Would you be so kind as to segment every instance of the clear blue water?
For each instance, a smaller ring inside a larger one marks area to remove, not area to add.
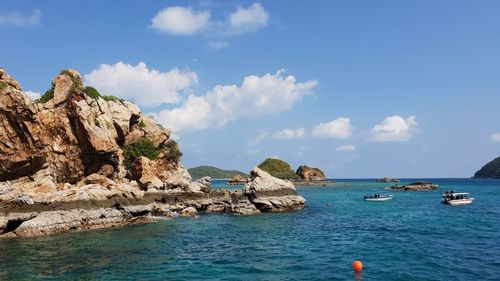
[[[441,186],[438,191],[416,192],[390,192],[395,196],[394,200],[381,203],[363,202],[363,195],[377,192],[386,193],[382,188],[388,184],[359,180],[342,180],[334,187],[298,187],[299,191],[307,200],[305,209],[297,212],[240,217],[220,214],[202,215],[197,219],[179,218],[146,225],[137,225],[86,232],[61,234],[37,238],[0,240],[0,280],[31,280],[35,279],[58,280],[500,280],[500,180],[432,179]],[[456,207],[441,205],[441,191],[451,188],[458,191],[469,191],[477,199],[472,205]],[[361,260],[365,266],[361,274],[354,274],[350,266],[355,259]],[[223,182],[216,182],[216,186],[223,186]]]

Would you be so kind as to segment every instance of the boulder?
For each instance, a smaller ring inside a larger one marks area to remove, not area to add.
[[[304,198],[298,195],[294,186],[290,181],[282,180],[275,177],[257,167],[256,167],[251,170],[251,178],[249,182],[245,184],[243,192],[260,212],[269,212],[288,211],[303,208],[305,202]]]

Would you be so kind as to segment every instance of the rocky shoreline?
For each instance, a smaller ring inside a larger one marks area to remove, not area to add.
[[[106,178],[92,175],[92,183],[80,187],[73,186],[65,190],[52,193],[31,193],[27,191],[9,187],[9,183],[1,183],[0,188],[2,192],[0,199],[0,237],[27,237],[44,235],[68,231],[97,229],[135,223],[145,223],[155,221],[162,217],[167,218],[178,216],[195,216],[199,213],[229,213],[237,215],[251,215],[268,212],[292,211],[303,208],[305,200],[297,194],[293,184],[272,177],[255,167],[252,171],[252,178],[243,190],[210,190],[210,178],[205,178],[192,184],[189,189],[170,189],[162,190],[152,189],[144,191],[140,190],[135,182],[117,184]]]
[[[258,168],[251,170],[251,177],[242,190],[212,190],[210,178],[203,178],[192,183],[190,174],[179,163],[181,155],[177,144],[170,136],[170,130],[161,126],[149,117],[142,114],[137,106],[114,97],[100,96],[97,90],[83,85],[79,73],[73,70],[64,70],[53,79],[51,88],[38,101],[32,101],[23,93],[19,84],[0,67],[0,237],[24,237],[44,235],[68,231],[77,231],[118,226],[126,224],[151,222],[160,218],[180,216],[195,216],[200,212],[215,212],[247,215],[269,212],[289,211],[303,208],[305,199],[298,195],[293,183],[275,178]]]

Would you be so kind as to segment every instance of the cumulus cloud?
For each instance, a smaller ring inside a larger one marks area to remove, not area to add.
[[[31,100],[35,100],[40,98],[41,96],[41,94],[39,92],[27,91],[23,93],[31,99]]]
[[[336,149],[337,152],[351,152],[356,150],[356,146],[352,144],[348,144],[350,145],[338,146]]]
[[[233,33],[241,33],[245,32],[254,31],[267,26],[270,15],[263,7],[260,3],[253,3],[250,7],[246,8],[240,7],[234,12],[229,16],[229,31]]]
[[[261,132],[254,140],[250,141],[250,145],[255,145],[261,142],[266,138],[267,138],[268,134],[267,132]]]
[[[311,135],[316,138],[327,138],[344,139],[349,138],[352,134],[352,127],[350,123],[350,118],[341,117],[336,119],[329,122],[317,124],[311,131]]]
[[[163,104],[169,104],[181,102],[180,92],[186,91],[198,81],[196,73],[188,71],[182,71],[176,68],[173,69],[168,72],[160,72],[159,70],[149,69],[145,63],[141,62],[136,65],[127,64],[120,61],[114,65],[102,64],[96,69],[92,71],[88,74],[84,75],[85,83],[98,89],[102,94],[119,96],[120,97],[131,100],[142,106],[157,106]]]
[[[280,70],[276,73],[259,76],[252,75],[245,77],[241,86],[231,85],[218,85],[204,95],[200,96],[190,95],[179,108],[163,110],[158,113],[156,118],[161,123],[167,127],[173,128],[176,131],[199,130],[211,127],[223,127],[226,123],[241,118],[256,118],[268,115],[277,115],[290,109],[305,96],[312,93],[312,89],[317,85],[317,81],[311,80],[304,82],[297,82],[294,76],[290,75],[286,76],[284,70]]]
[[[300,138],[304,137],[305,133],[305,129],[303,128],[298,128],[296,129],[283,129],[274,133],[273,137],[276,139],[289,139]]]
[[[22,14],[16,12],[4,13],[0,13],[0,25],[10,25],[18,27],[28,27],[35,26],[39,24],[41,19],[41,11],[37,10],[36,10],[30,15],[20,15]]]
[[[500,142],[500,132],[496,132],[498,133],[494,133],[491,135],[491,139],[496,142]]]
[[[383,142],[407,141],[412,138],[414,134],[418,131],[418,126],[415,116],[411,116],[405,119],[399,115],[396,115],[385,118],[382,123],[376,125],[371,129],[372,135],[370,140],[374,141]]]
[[[184,8],[186,7],[173,6],[175,7],[168,7],[158,12],[152,20],[151,27],[162,32],[178,35],[191,35],[206,29],[210,24],[211,15],[210,11],[194,11],[191,7]]]
[[[260,3],[255,3],[247,7],[238,7],[235,11],[231,13],[224,19],[212,19],[212,13],[208,10],[195,10],[190,7],[184,7],[176,6],[164,8],[155,15],[151,22],[151,27],[162,32],[177,35],[193,35],[197,33],[204,32],[208,34],[227,35],[233,35],[255,31],[267,26],[270,16],[269,14]],[[219,49],[227,46],[226,42],[209,42],[209,46],[216,49]]]

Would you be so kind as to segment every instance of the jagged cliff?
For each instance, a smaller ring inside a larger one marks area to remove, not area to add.
[[[209,177],[192,183],[189,173],[179,163],[181,154],[177,144],[170,136],[171,132],[140,112],[139,108],[131,103],[112,97],[103,97],[94,89],[83,85],[79,72],[72,70],[64,70],[53,79],[51,87],[39,101],[32,101],[23,94],[20,85],[0,67],[0,236],[32,236],[70,230],[80,230],[119,225],[127,223],[150,221],[156,216],[169,216],[175,213],[193,215],[200,211],[213,212],[229,212],[237,214],[252,214],[261,212],[290,210],[303,207],[305,200],[287,187],[287,192],[279,195],[241,191],[211,190]],[[265,172],[258,171],[253,173],[252,182],[258,181],[261,189],[276,188],[276,181]]]

